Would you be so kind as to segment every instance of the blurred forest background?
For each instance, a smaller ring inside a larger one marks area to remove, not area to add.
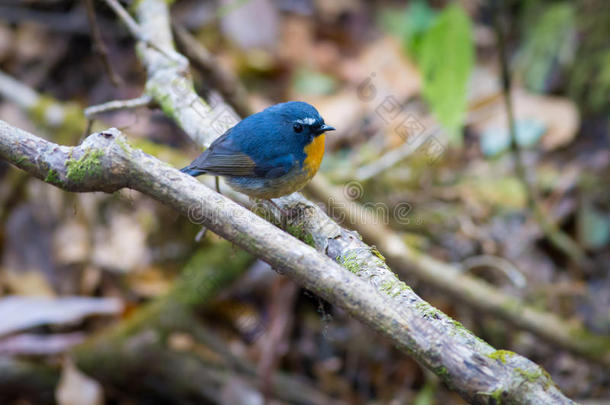
[[[551,312],[593,334],[610,336],[610,2],[603,0],[554,1],[546,0],[500,1],[229,0],[215,1],[180,0],[172,4],[172,21],[178,49],[189,58],[198,93],[210,100],[222,95],[242,117],[287,99],[311,102],[337,131],[329,134],[321,175],[344,191],[346,197],[374,210],[406,243],[541,310]],[[465,403],[434,376],[366,327],[212,233],[197,239],[201,227],[136,191],[72,194],[35,179],[4,162],[0,164],[0,404],[262,404],[266,396],[270,403],[429,404]],[[105,2],[64,0],[1,0],[0,5],[0,119],[60,144],[76,145],[87,132],[86,106],[141,96],[147,75],[137,58],[134,39]],[[544,367],[566,395],[583,403],[610,403],[610,372],[594,360],[570,353],[460,301],[404,272],[399,276],[428,302],[456,319],[493,346],[518,352]],[[122,128],[133,145],[179,168],[201,152],[160,108],[134,108],[98,114],[92,128]],[[502,79],[501,48],[505,48],[514,114],[514,143],[509,130]],[[330,208],[328,212],[349,229],[352,222]],[[186,330],[170,326],[179,320],[189,325]]]

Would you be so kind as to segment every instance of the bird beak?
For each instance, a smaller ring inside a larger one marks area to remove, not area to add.
[[[321,126],[320,126],[316,132],[317,135],[319,135],[327,131],[331,131],[335,130],[335,128],[331,126],[325,124]]]

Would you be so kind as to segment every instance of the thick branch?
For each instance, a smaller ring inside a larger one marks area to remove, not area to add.
[[[287,211],[295,207],[305,208],[303,215],[289,223],[290,232],[307,240],[371,284],[347,277],[344,281],[336,266],[314,274],[302,274],[301,257],[295,262],[291,262],[292,255],[275,256],[274,249],[281,233],[270,239],[259,237],[251,240],[240,231],[236,233],[230,215],[209,216],[211,211],[195,209],[191,214],[201,215],[202,223],[250,251],[264,258],[279,269],[292,265],[294,271],[287,273],[330,301],[342,306],[387,336],[391,336],[398,346],[413,355],[415,359],[433,370],[449,385],[473,402],[492,402],[491,398],[523,403],[544,401],[567,402],[540,368],[523,357],[508,352],[498,351],[475,337],[457,323],[433,308],[400,282],[374,250],[360,241],[357,234],[340,228],[312,203],[297,194],[278,202]],[[142,0],[136,5],[140,28],[147,41],[138,45],[139,56],[148,70],[147,93],[200,145],[209,145],[231,122],[234,112],[223,103],[212,108],[197,96],[180,60],[158,50],[173,50],[166,2],[159,0]],[[171,205],[184,212],[184,200],[174,200],[175,194],[185,190],[183,186],[173,189],[166,184],[161,185],[144,174],[151,173],[138,165],[128,175],[130,185]],[[222,199],[210,201],[207,205],[225,208]],[[216,219],[220,221],[218,231],[207,223]],[[317,254],[308,264],[325,262]],[[168,179],[180,179],[173,172]],[[382,313],[374,312],[381,303]],[[325,259],[328,266],[333,263]]]
[[[234,113],[227,106],[217,105],[213,112],[193,91],[192,81],[184,76],[183,67],[162,59],[159,53],[141,43],[139,46],[141,59],[148,71],[147,89],[149,93],[180,126],[200,145],[208,146],[224,129],[207,125],[223,121],[218,118]],[[350,249],[359,238],[355,238],[350,232],[339,227],[313,204],[299,195],[283,199],[278,203],[287,212],[296,206],[308,208],[307,212],[312,213],[303,221],[292,221],[290,232],[301,237],[313,239],[317,248],[322,249],[332,258],[338,260],[348,267],[350,258],[353,253]],[[135,8],[141,28],[147,37],[164,49],[173,49],[167,5],[162,0],[142,0]],[[365,274],[375,276],[379,279],[389,278],[397,282],[396,277],[384,263],[377,264],[377,251],[359,242],[358,248],[361,268]],[[410,306],[413,313],[421,316],[421,307],[429,305],[414,294],[420,304],[420,308]],[[451,380],[456,376],[451,373],[443,376],[432,364],[422,361],[434,370],[451,384]],[[377,290],[388,296],[390,292],[385,285],[377,285]],[[328,233],[329,228],[334,229],[334,236]]]
[[[360,224],[358,230],[390,257],[392,263],[405,272],[429,283],[440,290],[451,294],[476,309],[499,315],[513,324],[523,328],[554,344],[585,357],[610,364],[610,345],[608,339],[590,334],[583,329],[571,327],[556,316],[535,310],[486,283],[464,274],[457,275],[457,270],[452,267],[407,246],[393,233],[359,206],[349,201],[343,205],[357,220],[351,223]],[[151,95],[191,138],[201,146],[208,146],[223,131],[218,123],[233,116],[233,110],[223,103],[218,103],[213,109],[194,93],[192,82],[184,73],[183,68],[153,49],[140,44],[140,57],[148,72],[147,88]],[[275,200],[284,212],[291,212],[295,206],[308,211],[307,218],[282,220],[276,217],[278,223],[285,222],[289,224],[288,231],[302,239],[312,239],[316,247],[333,259],[349,256],[353,238],[345,238],[350,232],[340,227],[313,203],[299,194]],[[173,49],[167,4],[161,0],[141,0],[136,10],[142,31],[163,49]],[[377,251],[359,241],[360,269],[383,279],[394,272],[386,265],[376,266]],[[314,179],[314,190],[321,201],[336,202],[344,198],[321,185],[324,179]],[[283,215],[267,205],[266,210],[268,215]],[[235,196],[241,201],[248,201],[242,196]],[[387,291],[379,290],[387,296]]]
[[[98,191],[112,192],[127,186],[127,168],[124,156],[110,153],[117,146],[112,140],[120,135],[119,130],[111,129],[86,138],[81,145],[74,147],[61,146],[47,141],[0,121],[0,156],[20,168],[40,179],[57,186],[67,191],[83,192]]]
[[[283,232],[268,222],[184,174],[152,157],[130,147],[118,130],[114,129],[91,135],[79,147],[67,148],[45,141],[0,121],[0,157],[61,188],[72,191],[111,191],[123,186],[138,190],[173,208],[264,260],[302,285],[334,304],[339,306],[392,341],[402,350],[410,354],[419,362],[434,370],[447,384],[473,403],[492,403],[500,399],[516,403],[571,403],[554,385],[549,376],[536,364],[514,353],[496,351],[450,318],[423,301],[390,272],[385,280],[358,270],[362,259],[370,253],[369,249],[358,248],[357,235],[337,228],[337,236],[353,242],[349,255],[340,257],[345,266],[357,273],[357,277],[317,251]],[[385,267],[382,258],[377,258],[377,267]],[[401,299],[399,306],[389,296]],[[73,155],[80,156],[74,164]],[[321,226],[334,224],[315,224]]]
[[[488,283],[466,275],[450,265],[423,254],[405,244],[373,211],[367,210],[357,203],[348,199],[342,191],[334,188],[321,178],[317,177],[312,181],[310,189],[315,196],[329,202],[331,210],[337,215],[341,215],[360,232],[365,240],[374,244],[383,252],[390,264],[404,275],[412,276],[448,294],[478,310],[495,315],[518,327],[531,332],[551,343],[595,362],[610,365],[610,339],[604,336],[596,335],[577,325],[572,325],[551,313],[541,311],[525,304],[520,300],[499,291]]]

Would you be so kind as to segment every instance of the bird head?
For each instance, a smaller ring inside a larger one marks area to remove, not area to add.
[[[316,109],[311,105],[305,102],[297,101],[292,101],[274,105],[265,110],[267,112],[277,117],[285,131],[290,131],[295,137],[299,137],[310,142],[316,137],[327,131],[335,130],[335,128],[326,124]]]

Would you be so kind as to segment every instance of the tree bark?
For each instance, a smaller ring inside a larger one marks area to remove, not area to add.
[[[489,284],[468,275],[459,274],[458,270],[406,245],[396,234],[380,224],[379,219],[352,201],[342,205],[351,216],[356,216],[355,224],[361,223],[357,230],[378,246],[392,264],[401,270],[449,294],[475,309],[499,316],[513,324],[531,332],[553,344],[594,361],[610,366],[610,339],[590,333],[582,327],[572,326],[554,315],[537,310],[506,294]],[[190,77],[187,72],[188,62],[180,63],[180,55],[170,59],[154,48],[140,41],[137,46],[139,58],[147,70],[146,91],[179,126],[200,146],[207,147],[231,125],[237,122],[238,116],[232,108],[220,100],[211,105],[197,95]],[[360,270],[383,279],[396,277],[386,263],[378,264],[378,251],[359,240],[355,242],[353,232],[339,226],[314,203],[297,193],[290,196],[274,200],[282,212],[265,202],[260,204],[267,218],[272,219],[277,223],[287,223],[286,231],[311,244],[334,260],[342,264],[357,244]],[[169,9],[164,0],[143,0],[138,2],[135,11],[143,35],[158,47],[175,53],[170,26]],[[330,203],[345,200],[344,196],[331,192],[328,187],[320,186],[324,180],[314,178],[311,187],[321,200]],[[281,218],[285,212],[291,212],[296,208],[301,212],[307,212],[307,218]],[[247,203],[249,198],[231,192],[233,198]]]
[[[390,272],[381,277],[362,270],[359,264],[366,260],[366,269],[370,268],[370,248],[360,248],[357,235],[337,227],[338,236],[353,243],[346,247],[349,255],[341,254],[339,259],[351,272],[258,216],[175,169],[129,145],[120,131],[113,129],[90,135],[81,145],[74,147],[56,145],[0,121],[0,157],[27,171],[36,177],[68,191],[98,191],[113,192],[125,186],[139,191],[171,207],[267,262],[274,268],[346,311],[392,341],[399,348],[436,373],[451,387],[472,403],[572,403],[556,387],[546,372],[528,359],[510,352],[498,351],[473,335],[458,323],[429,305]],[[381,257],[377,257],[376,266],[387,268]]]

